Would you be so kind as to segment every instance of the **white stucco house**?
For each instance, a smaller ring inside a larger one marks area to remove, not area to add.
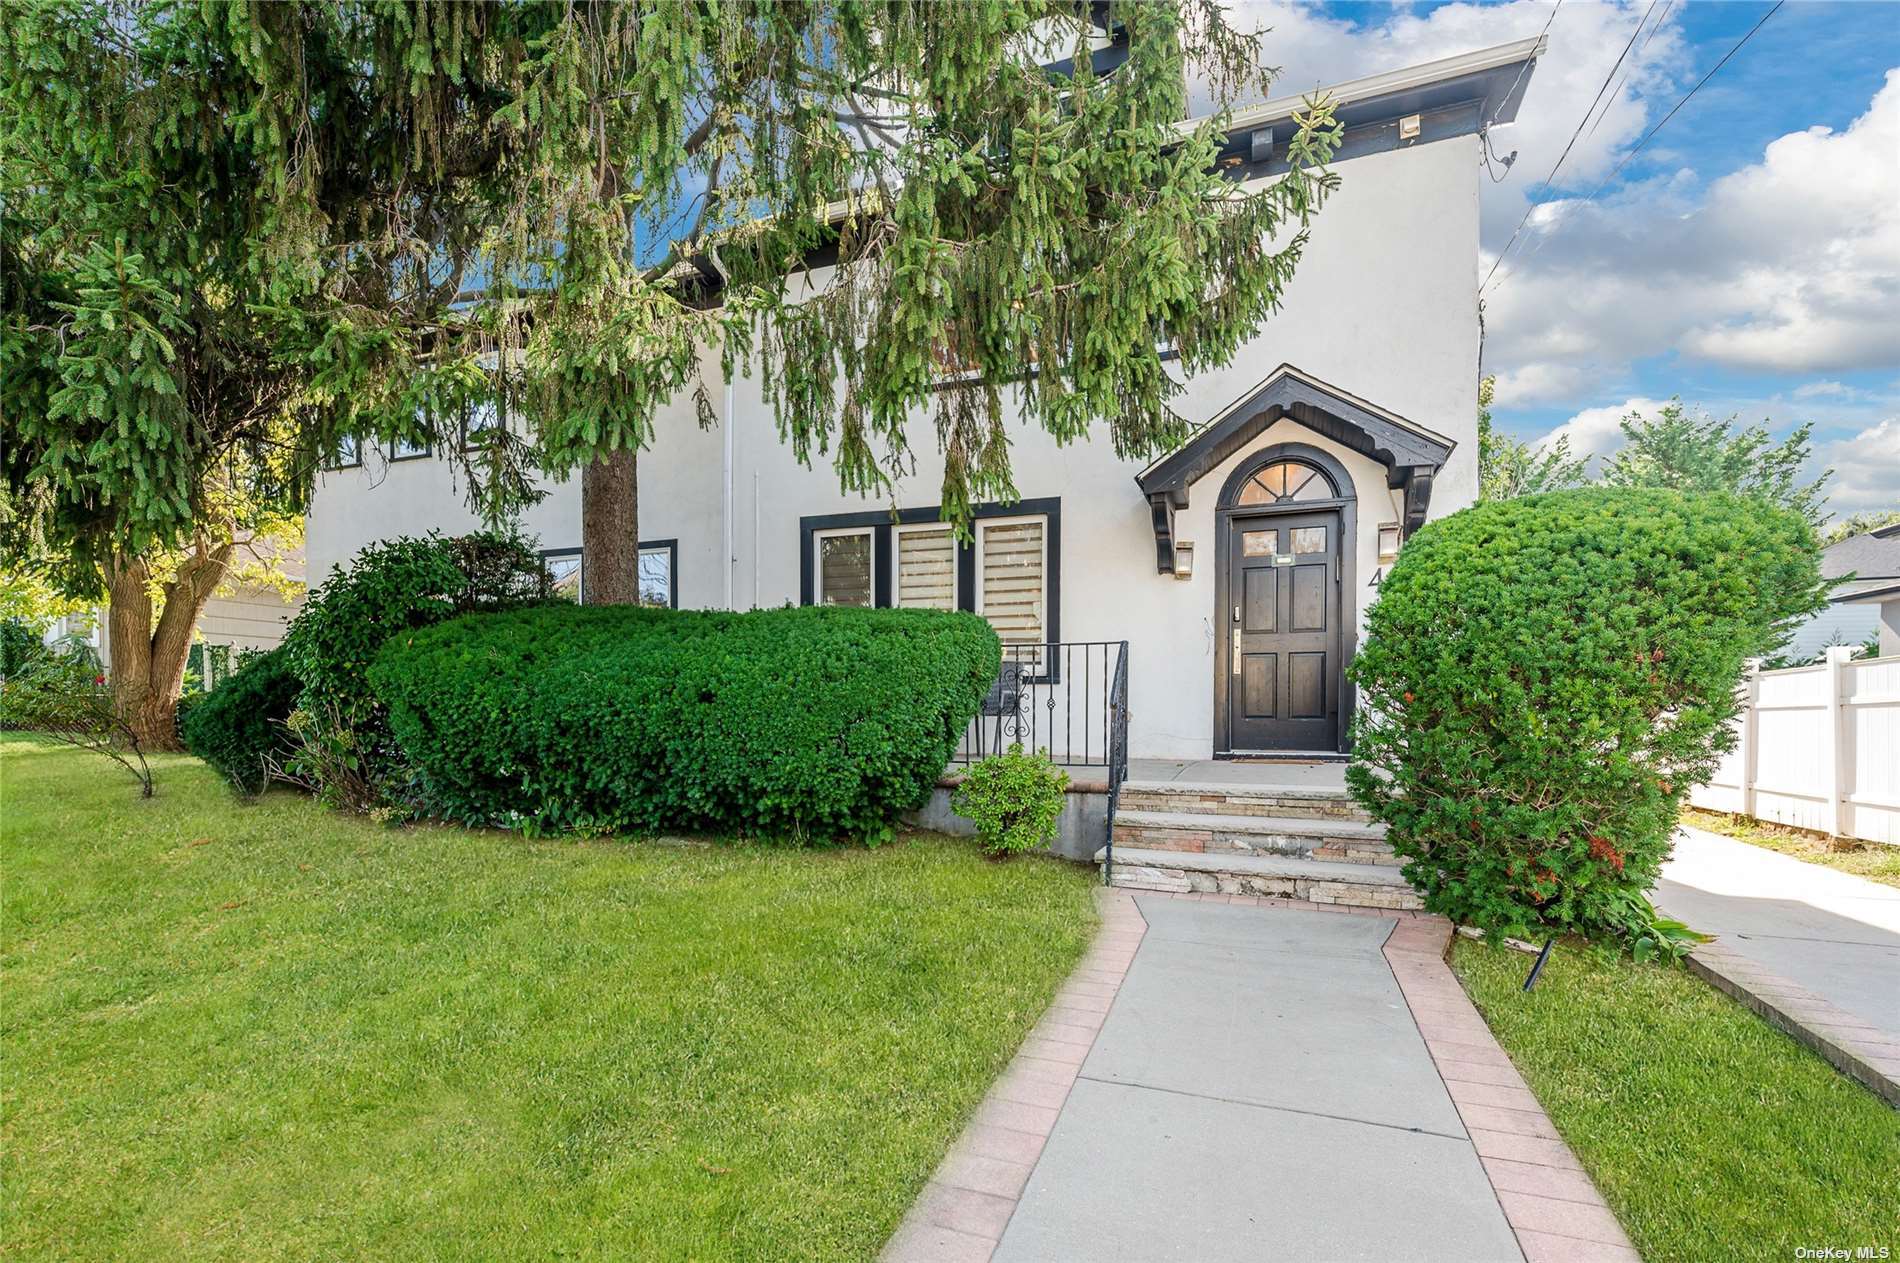
[[[1479,373],[1479,192],[1482,133],[1512,122],[1543,43],[1528,39],[1334,86],[1345,137],[1334,164],[1342,185],[1319,215],[1284,306],[1227,368],[1191,379],[1175,405],[1199,425],[1185,446],[1147,465],[1119,459],[1104,440],[1059,445],[1027,424],[1014,429],[1013,465],[1022,500],[978,508],[974,542],[960,545],[937,519],[941,466],[928,419],[918,418],[916,471],[883,500],[842,493],[829,466],[803,467],[779,438],[756,376],[729,381],[721,424],[702,431],[685,397],[658,417],[655,444],[640,457],[639,518],[649,598],[684,607],[749,608],[813,602],[967,608],[994,622],[1016,664],[988,709],[1065,762],[1098,762],[1111,679],[1125,666],[1128,753],[1135,758],[1198,759],[1266,753],[1337,757],[1345,751],[1353,697],[1343,675],[1386,567],[1419,524],[1469,505],[1477,494],[1476,410]],[[347,466],[323,474],[308,518],[307,555],[312,584],[376,538],[475,527],[449,462],[425,450],[349,452]],[[1239,180],[1269,180],[1281,169],[1296,97],[1238,111],[1223,156]],[[522,527],[539,538],[559,579],[576,591],[585,583],[578,478],[523,514]]]

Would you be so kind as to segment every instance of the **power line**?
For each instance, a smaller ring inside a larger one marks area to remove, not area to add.
[[[1599,103],[1602,103],[1618,70],[1624,63],[1659,0],[1653,0],[1634,30],[1624,49],[1605,77],[1596,94],[1553,167],[1540,184],[1529,196],[1527,209],[1481,285],[1481,290],[1488,285],[1512,247],[1519,238],[1536,207],[1536,193],[1549,190]]]
[[[1714,77],[1784,5],[1785,0],[1777,1],[1757,22],[1637,143],[1617,164],[1598,186],[1581,201],[1580,205],[1587,205],[1608,187],[1628,164],[1688,102],[1694,95]],[[1508,273],[1498,280],[1500,284],[1513,273]],[[1550,234],[1539,241],[1539,249]]]

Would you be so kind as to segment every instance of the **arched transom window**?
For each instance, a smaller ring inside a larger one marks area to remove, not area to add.
[[[1294,461],[1283,461],[1267,465],[1253,475],[1240,490],[1235,500],[1238,505],[1276,504],[1337,498],[1338,492],[1327,475],[1313,466]]]

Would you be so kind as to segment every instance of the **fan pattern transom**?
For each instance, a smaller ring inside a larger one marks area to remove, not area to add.
[[[1239,505],[1277,504],[1338,498],[1338,492],[1327,475],[1316,467],[1295,461],[1283,461],[1267,465],[1255,473],[1241,489],[1235,501]]]

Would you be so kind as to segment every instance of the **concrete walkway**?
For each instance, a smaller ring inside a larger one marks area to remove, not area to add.
[[[1656,891],[1658,905],[1699,931],[1716,935],[1731,950],[1793,981],[1900,1040],[1900,890],[1704,831],[1682,828]]]
[[[883,1255],[887,1263],[1224,1260],[1300,1259],[1456,1260],[1460,1263],[1637,1259],[1620,1228],[1443,963],[1446,923],[1408,913],[1296,909],[1279,900],[1105,891],[1105,932],[972,1121]]]

